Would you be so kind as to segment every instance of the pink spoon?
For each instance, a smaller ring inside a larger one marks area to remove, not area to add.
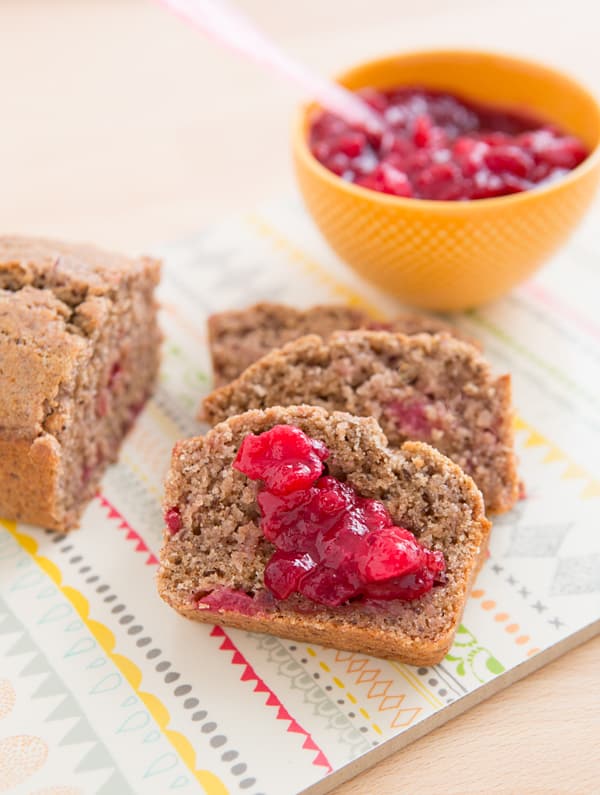
[[[350,91],[312,72],[302,64],[292,59],[270,40],[248,19],[235,8],[224,0],[156,0],[163,6],[176,14],[218,43],[278,72],[301,87],[310,97],[316,99],[322,106],[344,118],[348,123],[379,133],[385,127],[382,118],[361,99]]]

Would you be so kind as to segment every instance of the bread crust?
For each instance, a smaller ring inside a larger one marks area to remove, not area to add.
[[[191,608],[182,605],[171,599],[169,595],[161,593],[162,598],[181,615],[194,621],[272,635],[307,643],[317,643],[327,647],[396,660],[409,665],[422,666],[434,665],[442,661],[451,648],[456,629],[451,630],[435,641],[422,641],[412,638],[395,639],[392,643],[380,630],[370,630],[359,627],[333,625],[329,622],[287,615],[247,616],[232,611]]]
[[[0,438],[0,514],[6,519],[25,522],[57,530],[63,529],[63,518],[57,500],[60,464],[60,446],[55,438],[46,433],[33,440]]]
[[[165,491],[164,509],[180,508],[184,527],[175,536],[165,529],[157,586],[161,598],[189,620],[223,625],[395,659],[414,665],[429,665],[441,661],[451,646],[472,583],[485,558],[491,525],[485,516],[482,496],[472,480],[454,463],[426,444],[407,441],[400,450],[390,451],[382,431],[374,420],[308,406],[253,410],[219,424],[205,436],[182,441],[175,446]],[[329,445],[334,473],[362,486],[360,493],[382,498],[396,521],[422,522],[422,541],[446,550],[449,584],[440,586],[434,597],[403,604],[401,617],[376,613],[374,619],[363,608],[325,608],[317,605],[313,611],[305,598],[260,602],[266,592],[262,578],[266,558],[255,500],[256,486],[230,467],[238,445],[247,432],[259,433],[279,423],[293,424]],[[215,568],[215,560],[208,561],[203,553],[189,558],[188,551],[205,542],[212,548],[222,547],[221,565],[241,554],[251,573],[244,576],[259,608],[250,611],[229,604],[214,606],[203,601],[206,594],[236,585],[226,574],[208,583],[199,567]],[[238,512],[231,526],[238,539],[230,546],[224,522],[209,539],[211,507],[220,504],[226,517]],[[444,526],[427,517],[425,506],[438,491]],[[223,506],[225,492],[232,506]],[[403,505],[403,517],[393,516]],[[206,492],[196,500],[198,489]]]

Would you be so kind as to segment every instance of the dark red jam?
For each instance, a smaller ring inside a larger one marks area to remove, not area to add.
[[[435,200],[469,200],[495,197],[521,192],[553,181],[563,176],[582,162],[589,153],[581,141],[560,131],[554,126],[517,113],[471,103],[450,94],[413,88],[404,88],[382,92],[367,88],[358,93],[382,115],[386,126],[384,133],[371,133],[352,126],[331,112],[323,111],[314,119],[310,132],[310,147],[313,154],[324,166],[345,180],[366,188],[396,196]]]
[[[243,440],[233,466],[253,480],[262,480],[257,499],[262,516],[261,527],[264,535],[276,548],[265,569],[264,583],[277,599],[284,599],[297,592],[320,604],[338,606],[356,598],[413,600],[422,596],[443,580],[445,562],[442,552],[427,549],[406,529],[395,526],[385,506],[379,501],[360,497],[351,486],[323,473],[325,461],[330,454],[323,443],[309,437],[296,427],[280,425],[257,436],[250,434]]]

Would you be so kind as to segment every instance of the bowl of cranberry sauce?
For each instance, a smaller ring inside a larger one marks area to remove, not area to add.
[[[293,146],[296,171],[303,198],[318,227],[337,254],[360,275],[409,304],[439,310],[462,310],[493,300],[526,279],[567,240],[592,200],[600,177],[600,105],[580,83],[549,67],[517,58],[484,52],[437,51],[399,55],[363,64],[340,76],[339,82],[360,94],[383,118],[382,130],[364,130],[314,105],[301,109],[294,133]]]
[[[549,183],[564,176],[583,162],[590,152],[579,138],[566,134],[553,125],[526,114],[474,103],[449,93],[413,87],[382,90],[366,88],[357,92],[381,117],[385,126],[382,131],[368,131],[352,125],[333,113],[318,110],[310,127],[309,138],[311,152],[320,163],[341,178],[364,188],[406,198],[449,201],[481,200],[516,193]]]

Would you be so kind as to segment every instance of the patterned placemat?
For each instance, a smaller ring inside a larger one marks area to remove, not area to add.
[[[320,793],[598,631],[600,620],[600,401],[600,326],[597,320],[597,297],[600,293],[600,252],[591,233],[584,232],[536,278],[492,307],[465,313],[459,321],[465,330],[481,339],[496,369],[513,373],[518,451],[527,495],[510,514],[495,521],[488,560],[477,581],[454,645],[442,664],[420,668],[262,635],[192,624],[175,614],[157,598],[154,580],[162,527],[160,505],[161,485],[174,440],[203,431],[193,417],[200,398],[212,384],[203,322],[209,312],[268,298],[303,305],[334,298],[386,315],[395,312],[395,304],[356,278],[331,255],[296,202],[288,200],[230,220],[193,239],[163,248],[166,265],[161,294],[166,338],[161,383],[84,517],[82,530],[65,536],[5,521],[0,525],[0,791],[28,795],[167,793],[289,795],[305,790]]]

